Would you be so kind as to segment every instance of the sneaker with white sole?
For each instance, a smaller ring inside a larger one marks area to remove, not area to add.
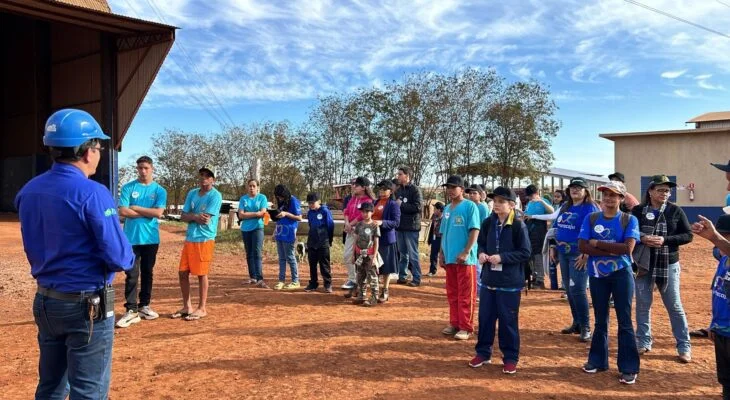
[[[284,288],[285,284],[283,281],[279,281],[274,287],[273,289],[276,290],[282,290]]]
[[[637,374],[629,373],[622,373],[619,379],[619,382],[623,384],[631,385],[635,383],[636,382]]]
[[[347,280],[341,287],[341,288],[346,290],[353,289],[356,285],[356,283],[350,280]]]
[[[300,283],[298,282],[291,282],[285,286],[284,289],[285,290],[292,290],[299,289],[300,287]]]
[[[460,331],[456,328],[452,326],[448,326],[442,330],[441,333],[445,335],[455,335],[455,334]]]
[[[159,314],[157,313],[148,306],[143,306],[145,307],[140,308],[138,312],[139,316],[143,319],[148,320],[153,320],[158,318]]]
[[[468,332],[464,330],[459,330],[454,336],[455,339],[460,340],[466,340],[470,338],[471,334]]]
[[[124,328],[128,327],[133,324],[137,323],[141,321],[141,319],[138,312],[136,312],[129,310],[117,321],[116,326],[120,328]]]

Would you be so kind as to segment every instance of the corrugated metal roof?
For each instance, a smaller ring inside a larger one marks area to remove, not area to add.
[[[723,127],[721,128],[707,128],[689,129],[677,130],[655,131],[634,132],[614,133],[607,133],[599,134],[599,136],[606,139],[613,140],[617,138],[628,137],[650,136],[657,135],[667,135],[690,134],[725,132],[730,133],[730,127]]]
[[[703,122],[719,121],[723,121],[730,120],[730,111],[724,111],[722,112],[712,112],[706,113],[691,119],[686,122],[690,123]]]
[[[111,12],[111,8],[106,0],[50,0],[53,1],[86,8],[109,13]]]
[[[600,183],[604,183],[609,181],[609,179],[603,177],[602,175],[598,174],[579,171],[561,168],[551,168],[548,174],[557,177],[571,178],[580,176],[584,178],[589,181]]]

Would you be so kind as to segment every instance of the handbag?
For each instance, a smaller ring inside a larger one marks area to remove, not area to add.
[[[638,276],[642,276],[649,272],[650,256],[650,250],[645,244],[638,242],[635,246],[632,253],[632,269],[634,273]]]

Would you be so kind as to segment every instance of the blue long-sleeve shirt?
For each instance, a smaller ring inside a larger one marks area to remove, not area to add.
[[[309,210],[307,214],[307,218],[309,225],[309,230],[307,244],[308,247],[314,249],[322,248],[331,246],[334,234],[334,223],[332,215],[327,206],[321,205],[319,209],[315,210]]]
[[[76,166],[55,162],[51,170],[36,177],[27,183],[16,196],[15,205],[19,213],[24,248],[31,267],[31,273],[40,286],[67,293],[72,292],[96,290],[113,281],[115,271],[131,270],[134,262],[134,254],[119,222],[116,205],[108,189],[99,183],[89,179]]]

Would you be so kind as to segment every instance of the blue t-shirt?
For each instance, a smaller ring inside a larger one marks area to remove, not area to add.
[[[245,212],[258,212],[268,207],[268,201],[265,195],[260,193],[252,198],[247,194],[240,198],[238,209]],[[248,232],[264,228],[263,217],[259,218],[245,219],[241,220],[241,231]]]
[[[640,236],[637,217],[629,214],[629,221],[625,232],[621,224],[621,213],[617,213],[617,215],[610,219],[606,219],[602,213],[592,227],[590,217],[584,218],[578,239],[588,240],[593,239],[610,243],[624,243],[626,239],[633,238],[639,242]],[[603,278],[619,270],[631,267],[631,258],[629,254],[623,254],[619,256],[589,256],[587,264],[589,275],[598,278]]]
[[[155,181],[145,185],[137,180],[135,180],[124,185],[121,190],[119,205],[121,207],[139,206],[146,208],[165,208],[167,199],[167,191]],[[158,218],[138,217],[140,218],[126,218],[124,224],[124,232],[127,238],[132,245],[160,244]]]
[[[191,242],[204,242],[210,240],[214,240],[216,236],[220,210],[222,202],[222,197],[220,193],[217,189],[213,188],[202,196],[199,195],[199,187],[190,191],[187,195],[183,209],[183,212],[196,214],[201,213],[206,213],[212,215],[208,224],[200,224],[196,222],[189,222],[186,235],[186,241]]]
[[[727,196],[726,194],[726,198],[725,200],[726,206],[730,206],[730,194],[728,194]]]
[[[291,243],[296,242],[296,234],[299,221],[298,221],[286,217],[277,219],[274,236],[276,241]],[[288,209],[279,209],[285,211],[286,211],[294,215],[302,215],[300,202],[296,197],[292,195],[290,200]]]
[[[525,210],[525,214],[529,216],[536,215],[540,215],[547,214],[547,211],[543,202],[543,201],[538,200],[536,201],[530,201],[527,205],[526,209]]]
[[[577,244],[578,237],[583,221],[587,215],[593,212],[599,211],[599,208],[594,204],[581,203],[583,204],[571,206],[567,211],[559,213],[554,225],[557,227],[556,236],[559,250],[564,254],[578,254],[579,250]]]
[[[440,230],[442,237],[441,246],[446,264],[456,264],[456,258],[465,248],[468,241],[469,234],[472,229],[480,230],[479,209],[473,201],[463,200],[455,207],[451,203],[445,207],[441,221]],[[467,265],[477,265],[477,246],[475,242],[465,263]]]
[[[730,306],[728,303],[728,294],[730,291],[730,274],[728,262],[728,256],[723,256],[720,261],[713,279],[712,290],[712,320],[709,328],[716,333],[730,338]]]
[[[487,204],[483,202],[478,202],[477,205],[479,213],[479,219],[480,223],[490,216],[490,212],[489,208]]]

